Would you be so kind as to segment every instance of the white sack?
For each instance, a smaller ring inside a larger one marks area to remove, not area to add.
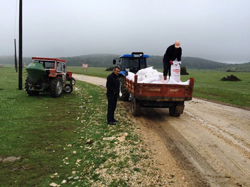
[[[128,75],[125,77],[128,79],[134,81],[134,78],[135,74],[131,72],[128,72]]]
[[[161,84],[174,84],[185,85],[189,85],[190,80],[189,80],[185,82],[178,81],[179,79],[176,82],[176,80],[172,75],[169,79],[169,76],[167,76],[167,80],[164,80],[163,73],[161,72],[156,71],[158,70],[153,69],[153,67],[150,67],[139,70],[136,74],[137,76],[138,74],[137,82],[140,83],[144,83]],[[135,74],[131,72],[128,72],[127,78],[130,80],[134,81],[134,78]],[[175,61],[173,62],[176,62],[176,66],[180,66],[178,65],[182,62]]]

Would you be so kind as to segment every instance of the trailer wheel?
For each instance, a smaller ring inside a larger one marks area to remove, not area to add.
[[[121,76],[119,78],[120,84],[120,88],[119,99],[124,101],[128,101],[129,99],[129,93],[125,86],[125,77]]]
[[[169,108],[169,112],[171,116],[178,117],[180,116],[180,113],[177,113],[176,110],[176,106],[173,106]]]
[[[63,85],[61,77],[60,78],[59,76],[51,80],[50,91],[52,96],[55,97],[60,97],[62,95],[63,89]]]
[[[64,93],[69,94],[72,92],[73,88],[71,84],[66,84],[63,91]]]
[[[29,85],[30,81],[29,76],[26,78],[25,85],[25,89],[28,95],[31,96],[37,96],[39,93],[39,91],[34,91],[29,89]]]
[[[140,115],[141,112],[141,108],[139,104],[137,99],[133,98],[131,104],[131,114],[134,116],[136,116]]]

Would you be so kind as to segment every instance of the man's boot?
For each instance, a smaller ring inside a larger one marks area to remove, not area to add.
[[[164,80],[167,80],[167,78],[168,77],[164,76]]]

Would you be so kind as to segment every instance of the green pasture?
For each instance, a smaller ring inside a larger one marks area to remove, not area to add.
[[[77,81],[75,88],[71,94],[64,94],[59,98],[53,98],[48,94],[41,94],[37,96],[31,97],[26,94],[24,90],[18,90],[18,73],[15,72],[13,67],[0,68],[0,164],[0,186],[48,186],[53,183],[63,186],[132,186],[132,184],[143,185],[144,180],[155,178],[159,181],[165,181],[159,176],[157,176],[157,170],[154,166],[148,150],[144,147],[142,142],[137,135],[131,118],[128,118],[129,112],[122,107],[123,103],[119,101],[116,112],[116,118],[121,122],[115,126],[108,126],[106,123],[106,113],[107,103],[105,95],[105,89],[81,81]],[[239,106],[250,107],[250,73],[188,70],[190,75],[181,76],[183,82],[191,77],[195,77],[194,92],[194,97],[204,98],[210,100],[218,101]],[[105,68],[89,68],[87,72],[83,72],[82,68],[78,67],[69,67],[69,69],[75,73],[106,78],[110,71],[105,71]],[[238,82],[229,82],[221,81],[221,78],[232,74],[242,80]],[[126,141],[120,142],[116,139],[124,135],[125,132],[127,134]],[[127,181],[124,174],[131,176],[137,175],[136,179],[131,178]],[[23,89],[26,75],[25,68],[23,71]],[[5,160],[12,158],[12,161]]]
[[[227,72],[217,71],[193,70],[189,70],[189,75],[182,75],[182,79],[186,80],[189,77],[194,77],[195,81],[194,86],[194,92],[193,96],[199,98],[204,98],[210,100],[231,104],[239,106],[250,107],[250,72]],[[221,78],[233,75],[239,78],[242,81],[233,82],[235,81],[221,81]]]
[[[81,74],[86,75],[99,77],[103,78],[107,78],[107,76],[112,72],[110,71],[106,71],[106,68],[91,67],[87,69],[82,69],[84,68],[73,66],[71,66],[66,68],[69,68],[66,70],[71,71],[76,74]]]
[[[106,121],[107,103],[105,95],[105,89],[94,85],[78,81],[71,94],[64,94],[59,98],[53,98],[48,94],[40,94],[37,96],[28,96],[24,90],[18,90],[18,75],[12,67],[0,68],[0,158],[0,187],[7,187],[48,186],[54,184],[65,186],[89,186],[93,185],[98,186],[131,186],[131,182],[137,181],[127,181],[123,178],[125,173],[132,176],[139,172],[141,176],[156,176],[155,169],[145,160],[150,159],[148,150],[145,150],[141,141],[135,132],[133,122],[127,118],[128,112],[123,108],[119,101],[116,112],[116,118],[121,122],[115,126],[108,126]],[[116,139],[127,133],[125,142],[120,142]],[[23,84],[25,79],[26,74],[24,69],[23,74]],[[150,168],[144,171],[145,164]],[[109,177],[115,174],[116,177]]]

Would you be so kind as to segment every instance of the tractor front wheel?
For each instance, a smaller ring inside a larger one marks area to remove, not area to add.
[[[62,79],[61,77],[57,77],[51,80],[50,89],[51,95],[54,97],[59,97],[61,96],[63,91],[63,86]]]
[[[64,93],[69,94],[72,92],[73,88],[71,84],[66,84],[63,91]]]
[[[25,89],[28,95],[31,96],[37,96],[39,93],[39,91],[36,91],[30,90],[30,85],[29,87],[30,81],[29,75],[26,79],[25,84]]]
[[[121,76],[119,78],[120,84],[120,88],[119,99],[124,101],[128,101],[129,99],[129,93],[125,86],[125,77]]]

